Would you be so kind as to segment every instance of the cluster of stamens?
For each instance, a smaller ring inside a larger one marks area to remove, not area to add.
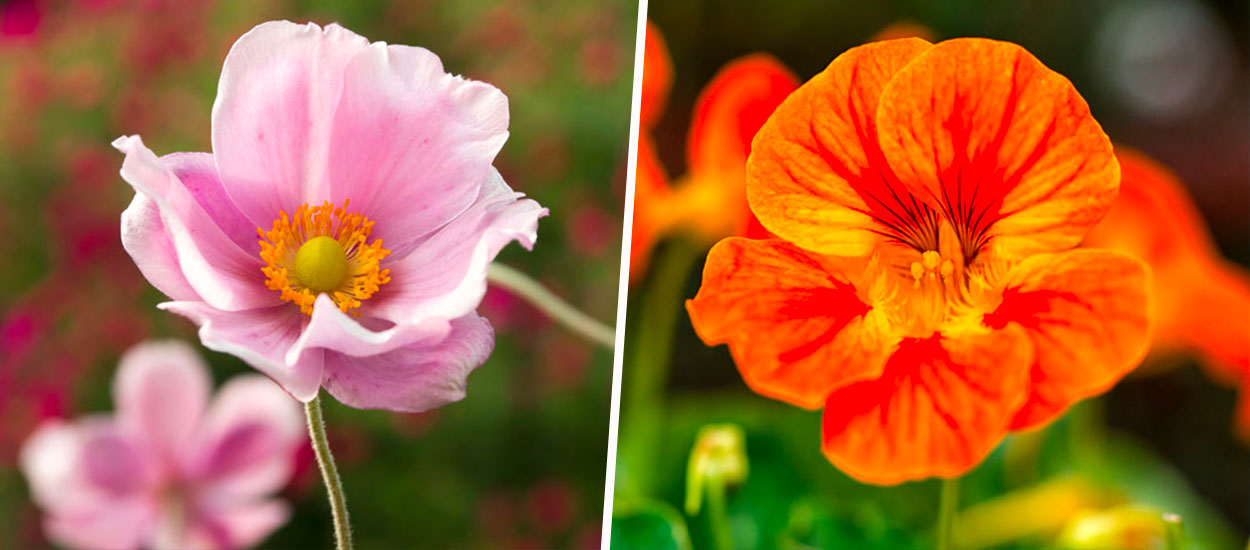
[[[335,207],[328,201],[314,208],[306,204],[297,208],[292,217],[282,210],[269,231],[258,228],[261,249],[260,256],[267,265],[261,269],[266,277],[266,288],[281,292],[281,299],[298,305],[302,313],[311,315],[317,296],[323,293],[328,294],[342,312],[360,315],[354,310],[378,291],[380,287],[390,281],[389,269],[381,269],[380,262],[391,253],[383,247],[380,239],[367,242],[374,222],[363,216],[346,211],[349,201],[345,200],[342,207]]]
[[[912,262],[910,266],[910,272],[914,280],[914,287],[919,288],[923,280],[927,279],[932,280],[936,278],[944,281],[950,278],[954,272],[954,265],[951,260],[942,258],[939,252],[931,250],[922,253],[920,262]]]

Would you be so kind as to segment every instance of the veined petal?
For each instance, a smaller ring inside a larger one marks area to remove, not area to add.
[[[992,332],[905,340],[892,352],[880,378],[858,382],[836,390],[828,396],[823,415],[823,450],[830,461],[842,471],[863,482],[886,485],[925,478],[959,476],[978,464],[1006,433],[1011,415],[1024,399],[1031,356],[1028,340],[1017,327]]]
[[[139,192],[146,195],[156,203],[165,233],[169,236],[182,274],[200,298],[220,309],[235,310],[271,305],[278,301],[276,294],[264,287],[259,256],[240,247],[237,212],[220,196],[211,166],[203,155],[189,154],[171,155],[159,158],[145,146],[137,135],[114,140],[114,147],[126,154],[120,175]],[[130,232],[131,252],[144,252],[143,246],[133,246],[144,242],[150,247],[155,236],[135,232],[155,230],[151,223],[127,227],[123,231]],[[139,265],[149,267],[160,259],[135,258]],[[181,293],[168,277],[162,277],[162,285]]]
[[[113,397],[119,423],[147,440],[153,449],[173,464],[181,460],[206,408],[211,389],[208,367],[200,356],[187,345],[178,341],[142,343],[128,350],[121,359],[113,386]]]
[[[1062,250],[1075,246],[1107,210],[1115,196],[1120,174],[1109,140],[1072,84],[1018,45],[979,38],[947,40],[920,54],[882,89],[876,119],[881,148],[898,178],[915,194],[943,213],[955,226],[970,258],[984,247],[995,257],[1020,258],[1032,253]]]
[[[990,328],[1019,326],[1032,342],[1035,353],[1030,375],[1029,397],[1012,420],[1011,429],[1025,429],[1050,421],[1077,401],[1103,392],[1138,365],[1148,349],[1150,324],[1148,316],[1150,297],[1147,292],[1147,268],[1139,260],[1114,252],[1086,248],[1061,253],[1034,255],[1014,267],[1007,277],[1000,305],[983,319]]]
[[[480,302],[486,290],[486,272],[489,264],[504,246],[515,240],[528,249],[536,243],[538,219],[546,215],[548,211],[535,202],[512,190],[492,168],[473,206],[449,223],[413,246],[406,255],[393,254],[384,264],[390,271],[391,281],[376,295],[361,307],[363,316],[381,318],[399,325],[412,325],[431,318],[451,319],[460,317],[474,310]]]
[[[201,492],[214,498],[234,499],[265,496],[282,488],[290,479],[293,470],[295,450],[306,438],[302,412],[298,404],[269,379],[258,375],[244,375],[232,378],[223,385],[212,400],[195,442],[197,462],[190,465],[192,477],[200,483]]]
[[[908,242],[923,240],[918,230],[933,223],[926,206],[907,196],[907,190],[889,170],[877,140],[876,115],[881,92],[897,72],[933,45],[917,38],[863,44],[838,56],[828,67],[789,96],[756,134],[747,168],[747,196],[752,210],[767,230],[808,250],[829,254],[865,257],[886,235]]]
[[[354,408],[381,409],[404,412],[419,412],[435,408],[464,398],[467,376],[488,358],[495,342],[489,321],[473,313],[450,322],[450,331],[444,336],[414,343],[387,353],[368,357],[356,357],[327,351],[325,389],[339,401]]]
[[[319,392],[322,376],[322,353],[318,350],[311,350],[300,355],[296,363],[288,365],[285,360],[288,350],[295,344],[308,317],[287,304],[261,309],[241,311],[223,311],[201,302],[164,302],[157,307],[189,318],[199,326],[199,336],[203,345],[212,350],[230,354],[240,358],[272,379],[291,395],[302,402],[310,401]]]
[[[376,43],[371,44],[345,64],[342,93],[335,110],[328,154],[316,161],[327,162],[331,201],[336,204],[350,198],[352,208],[376,222],[373,235],[397,254],[404,254],[412,243],[456,217],[475,201],[484,182],[489,183],[493,160],[508,137],[508,100],[495,86],[446,74],[438,56],[424,48]],[[330,116],[329,111],[313,115]]]
[[[157,203],[146,194],[136,193],[131,203],[122,214],[122,244],[144,277],[162,293],[174,300],[203,301],[183,274],[171,237],[165,229]]]
[[[286,21],[273,21],[260,24],[239,38],[230,50],[223,66],[212,114],[212,144],[222,183],[234,202],[255,227],[269,228],[282,209],[289,213],[303,203],[318,203],[329,198],[328,163],[331,126],[343,87],[345,65],[368,46],[367,40],[333,23],[322,29],[314,24],[299,25]]]
[[[819,408],[831,391],[852,382],[880,376],[889,350],[898,340],[885,327],[882,319],[861,300],[843,270],[828,259],[781,240],[757,241],[740,238],[723,239],[709,253],[698,295],[686,304],[695,330],[707,345],[727,343],[745,382],[758,393],[809,409]]]

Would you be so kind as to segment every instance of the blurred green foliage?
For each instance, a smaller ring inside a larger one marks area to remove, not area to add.
[[[41,418],[110,410],[109,384],[120,352],[146,336],[196,341],[192,324],[153,307],[164,298],[144,281],[119,245],[118,218],[134,193],[116,174],[122,158],[107,145],[118,135],[139,133],[157,153],[209,150],[210,114],[222,61],[232,41],[255,24],[272,19],[339,23],[370,39],[427,47],[441,56],[447,71],[490,82],[510,97],[511,135],[496,163],[508,182],[550,209],[533,252],[510,246],[498,260],[526,272],[587,313],[610,323],[615,314],[637,4],[626,0],[554,0],[499,3],[485,0],[283,0],[269,1],[35,0],[40,17],[33,32],[0,38],[0,271],[0,549],[46,546],[14,460],[19,443]],[[348,496],[357,543],[362,548],[532,547],[599,547],[609,410],[611,354],[568,334],[518,299],[492,289],[480,310],[497,326],[497,348],[488,362],[471,376],[466,400],[417,416],[349,409],[331,401],[325,404],[329,432]],[[309,452],[285,495],[294,505],[293,519],[263,545],[274,548],[318,548],[332,545],[330,513]],[[206,352],[218,382],[250,368],[231,356]]]

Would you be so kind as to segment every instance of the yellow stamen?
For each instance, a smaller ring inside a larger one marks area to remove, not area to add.
[[[311,315],[316,298],[321,292],[329,295],[341,311],[359,315],[354,310],[389,281],[389,269],[380,269],[380,261],[391,253],[383,247],[380,239],[368,242],[373,222],[363,216],[346,212],[348,201],[344,200],[343,207],[335,207],[328,201],[317,207],[300,206],[291,218],[283,210],[270,231],[258,228],[261,249],[260,256],[267,265],[261,269],[266,276],[266,287],[281,292],[281,299],[298,305],[303,313]]]

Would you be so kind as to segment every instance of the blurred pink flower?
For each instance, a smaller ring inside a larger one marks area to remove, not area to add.
[[[269,381],[254,375],[239,376],[226,383],[210,402],[210,373],[200,357],[184,343],[142,343],[124,355],[114,380],[113,393],[116,410],[114,415],[93,415],[71,422],[56,420],[43,423],[23,446],[20,460],[36,504],[45,512],[44,529],[50,539],[66,547],[115,549],[217,547],[227,548],[253,546],[286,521],[290,511],[284,502],[268,497],[289,482],[296,450],[304,440],[300,408]]]
[[[113,144],[127,155],[121,174],[138,192],[122,218],[122,243],[150,283],[174,300],[159,306],[196,321],[204,346],[238,356],[268,375],[300,401],[310,401],[322,387],[349,407],[425,411],[462,398],[468,373],[485,361],[493,347],[493,328],[475,312],[486,289],[486,267],[503,246],[515,239],[529,249],[536,239],[537,221],[547,210],[510,189],[491,164],[508,136],[507,98],[493,86],[446,74],[437,55],[421,48],[373,43],[341,27],[269,21],[239,38],[226,58],[212,115],[212,153],[177,153],[158,158],[135,136],[120,138]]]

